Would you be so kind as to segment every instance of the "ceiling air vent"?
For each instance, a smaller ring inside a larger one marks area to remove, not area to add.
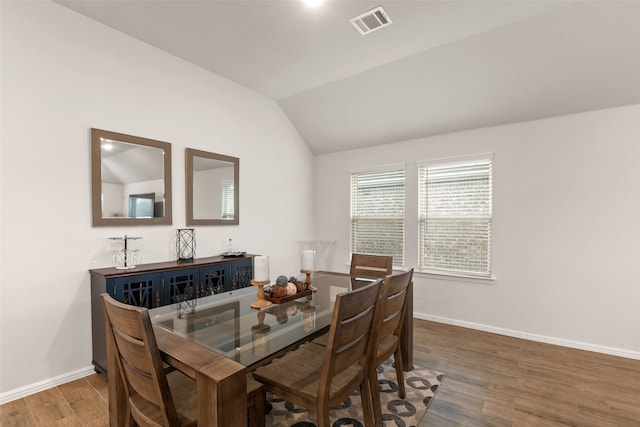
[[[380,5],[379,7],[373,9],[351,19],[349,20],[357,30],[363,35],[369,34],[369,33],[384,27],[390,25],[392,22],[387,14]]]

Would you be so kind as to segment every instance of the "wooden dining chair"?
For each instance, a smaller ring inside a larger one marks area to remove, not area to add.
[[[383,279],[388,275],[392,274],[393,264],[393,256],[363,254],[353,253],[351,257],[350,272],[351,279],[361,278],[370,279]]]
[[[412,279],[413,269],[387,276],[382,287],[381,306],[378,312],[374,327],[374,345],[375,351],[371,353],[372,359],[369,363],[369,382],[371,386],[371,391],[374,411],[375,425],[382,426],[382,413],[380,401],[380,394],[377,379],[377,366],[384,362],[393,355],[399,395],[403,400],[406,396],[400,340],[400,336],[406,309],[410,283]]]
[[[412,279],[413,269],[386,276],[382,287],[380,307],[374,325],[373,345],[376,350],[371,352],[371,359],[369,365],[369,382],[371,386],[371,390],[375,422],[375,426],[381,426],[382,410],[380,404],[380,397],[377,379],[377,366],[384,362],[393,355],[399,394],[403,400],[406,396],[404,377],[404,369],[400,341],[401,332],[406,310],[410,284]],[[323,334],[311,342],[325,347],[328,342],[328,334]]]
[[[142,427],[162,427],[197,426],[197,397],[195,381],[175,369],[169,373],[163,366],[147,308],[124,304],[117,301],[106,293],[101,295],[107,326],[107,337],[111,342],[116,353],[117,368],[123,380],[128,401],[126,408],[126,426],[137,424]],[[248,403],[252,426],[264,426],[264,403],[265,393],[260,384],[254,380],[250,380],[247,387],[248,393]]]
[[[259,368],[254,373],[254,378],[263,384],[266,390],[280,397],[311,410],[316,410],[318,427],[329,427],[329,410],[345,400],[359,387],[363,409],[365,426],[373,426],[373,412],[369,383],[368,366],[372,344],[372,327],[378,311],[381,285],[381,279],[355,291],[337,294],[328,335],[328,343],[326,347],[310,342],[274,361],[270,364]]]

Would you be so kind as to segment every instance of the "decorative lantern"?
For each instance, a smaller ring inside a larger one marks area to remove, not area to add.
[[[195,250],[196,246],[195,237],[195,229],[178,229],[176,239],[176,249],[178,260],[178,262],[187,262],[195,260]]]

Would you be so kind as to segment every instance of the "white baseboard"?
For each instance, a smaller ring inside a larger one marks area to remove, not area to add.
[[[91,364],[91,366],[42,381],[6,392],[0,394],[0,405],[6,403],[13,401],[44,390],[81,378],[88,376],[95,373],[94,367]]]
[[[572,348],[633,359],[640,360],[640,352],[635,351],[604,346],[588,343],[541,335],[534,334],[476,323],[454,319],[414,312],[414,317],[420,319],[478,330],[508,336],[551,344]]]

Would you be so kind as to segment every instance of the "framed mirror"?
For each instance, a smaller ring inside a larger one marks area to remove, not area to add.
[[[172,224],[171,159],[171,147],[170,143],[92,128],[91,133],[92,155],[92,190],[93,226],[115,226]]]
[[[186,173],[186,225],[239,225],[239,158],[193,149],[187,147],[185,151]]]

